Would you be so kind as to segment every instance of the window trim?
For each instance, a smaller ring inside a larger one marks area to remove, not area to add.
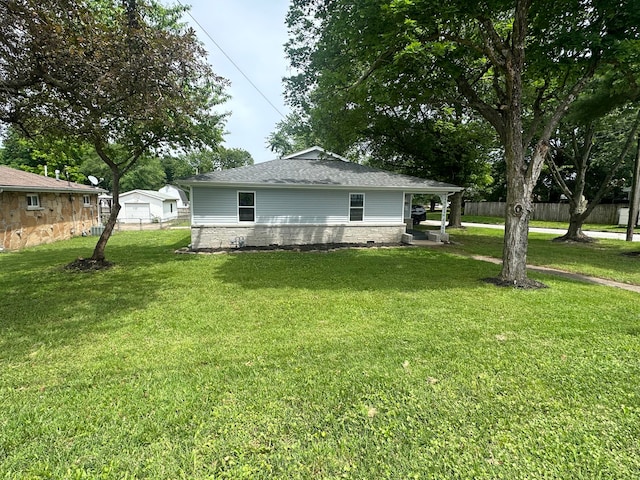
[[[83,194],[83,206],[86,207],[91,207],[91,196],[87,194]]]
[[[256,191],[237,190],[236,194],[237,206],[237,219],[238,223],[255,223],[256,219]],[[253,195],[253,205],[240,205],[240,194],[249,194]],[[241,215],[240,213],[241,209],[253,209],[253,220],[245,220],[241,219]]]
[[[26,209],[29,210],[42,210],[43,208],[40,201],[39,194],[37,193],[28,193],[26,196]],[[33,203],[33,199],[35,199],[35,206]]]
[[[364,222],[365,200],[365,192],[349,192],[349,222]],[[352,206],[353,196],[358,195],[362,197],[362,206]],[[352,211],[357,210],[362,211],[360,219],[352,219]]]

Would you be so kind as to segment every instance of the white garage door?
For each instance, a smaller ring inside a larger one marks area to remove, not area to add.
[[[150,220],[150,204],[146,203],[125,203],[125,215],[126,219],[148,221]]]

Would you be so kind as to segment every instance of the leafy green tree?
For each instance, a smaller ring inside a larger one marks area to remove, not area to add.
[[[558,2],[534,2],[530,0],[492,0],[483,2],[418,0],[293,0],[288,16],[291,38],[288,47],[292,67],[299,72],[287,81],[292,107],[320,111],[325,108],[335,117],[361,114],[353,107],[382,90],[403,110],[418,105],[434,110],[456,107],[483,119],[491,125],[504,152],[507,189],[503,264],[498,283],[525,287],[537,285],[527,278],[526,265],[529,220],[533,205],[533,193],[550,147],[550,139],[570,106],[604,66],[627,61],[625,44],[637,41],[640,12],[635,0],[569,0]],[[351,133],[346,128],[343,134],[348,137]]]
[[[0,163],[22,170],[38,174],[54,175],[56,170],[65,178],[78,183],[87,183],[87,177],[80,171],[80,165],[91,149],[88,145],[77,145],[58,138],[39,137],[35,138],[28,138],[20,130],[13,127],[8,127],[3,142],[3,146],[0,150]]]
[[[640,111],[634,108],[619,109],[603,118],[590,120],[584,125],[568,125],[558,131],[565,135],[552,139],[552,151],[547,160],[552,176],[569,203],[570,220],[567,233],[555,240],[567,241],[590,242],[590,238],[582,232],[582,225],[596,206],[600,204],[603,198],[616,187],[624,185],[624,178],[620,174],[625,164],[630,167],[634,153],[633,149],[640,125]]]
[[[362,138],[368,140],[364,147],[370,154],[369,163],[381,168],[423,178],[429,178],[462,186],[472,189],[484,188],[491,180],[485,154],[488,147],[486,129],[481,123],[457,121],[453,118],[448,121],[433,121],[425,118],[417,122],[415,118],[405,118],[387,114],[371,122],[363,131]],[[461,227],[462,195],[460,191],[451,197],[450,227]]]
[[[0,4],[0,119],[15,124],[32,135],[58,135],[73,143],[91,144],[100,159],[109,167],[112,184],[113,208],[103,234],[97,242],[91,260],[100,262],[105,260],[105,247],[115,225],[119,209],[120,180],[139,162],[170,148],[187,150],[206,145],[217,146],[221,140],[223,116],[213,113],[211,108],[224,100],[225,81],[214,73],[206,62],[206,55],[193,30],[180,23],[183,7],[164,7],[152,0],[131,0],[124,3],[116,0],[55,1],[9,0]]]
[[[267,137],[267,144],[271,151],[276,153],[280,158],[290,154],[310,148],[317,145],[326,145],[313,132],[313,131],[306,114],[297,112],[288,114],[286,118],[277,123],[275,130]]]
[[[240,148],[232,148],[228,149],[222,146],[221,145],[214,154],[213,159],[213,170],[220,170],[240,167],[242,166],[254,164],[254,160],[249,152]]]
[[[220,170],[234,168],[246,165],[253,165],[254,161],[250,153],[244,149],[236,148],[227,149],[223,145],[213,149],[203,149],[185,154],[180,156],[168,156],[162,159],[162,163],[165,171],[167,182],[172,183],[176,180],[216,170]]]

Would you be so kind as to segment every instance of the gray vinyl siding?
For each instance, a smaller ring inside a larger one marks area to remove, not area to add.
[[[345,191],[293,189],[263,189],[256,192],[256,200],[257,214],[256,223],[265,224],[326,224],[345,223],[348,219],[348,197]]]
[[[288,225],[297,224],[318,225],[345,224],[349,223],[349,193],[365,193],[364,223],[402,223],[404,196],[402,191],[369,191],[361,189],[351,191],[339,189],[283,189],[273,188],[259,189],[255,190],[256,216],[256,224],[269,225]],[[237,191],[247,191],[247,188],[193,187],[191,203],[193,212],[193,224],[198,225],[223,224],[238,224],[237,209]]]
[[[365,202],[364,221],[372,223],[403,223],[404,193],[400,191],[365,191]]]
[[[227,188],[213,188],[193,187],[191,197],[192,217],[192,223],[197,225],[210,224],[234,224],[238,223],[237,199],[237,189]]]

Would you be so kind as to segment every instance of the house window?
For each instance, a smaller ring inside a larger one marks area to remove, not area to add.
[[[349,221],[363,221],[364,215],[364,193],[350,193],[350,202]]]
[[[40,209],[40,205],[39,196],[38,194],[29,194],[26,196],[27,202],[27,210],[36,210]]]
[[[83,204],[85,207],[89,207],[91,206],[91,202],[90,195],[83,195]]]
[[[238,192],[238,217],[240,222],[255,222],[255,192]]]

